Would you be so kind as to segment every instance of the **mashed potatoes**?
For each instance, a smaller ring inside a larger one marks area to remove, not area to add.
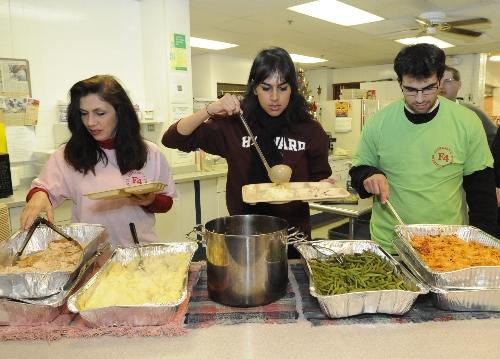
[[[271,200],[283,200],[291,198],[295,195],[293,193],[291,190],[287,189],[282,185],[277,185],[277,186],[269,188],[265,194],[263,196],[264,199]]]
[[[138,258],[124,266],[119,262],[114,262],[106,273],[102,274],[99,280],[80,297],[77,302],[77,307],[81,310],[119,305],[133,305],[165,303],[175,301],[181,298],[187,267],[190,257],[190,253],[174,253],[161,256],[150,256],[142,258],[145,271],[138,268]]]

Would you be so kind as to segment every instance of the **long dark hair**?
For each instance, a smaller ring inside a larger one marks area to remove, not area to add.
[[[287,51],[278,47],[272,47],[259,52],[253,62],[248,79],[245,96],[242,102],[242,108],[249,123],[257,123],[256,114],[260,112],[256,110],[260,107],[257,95],[254,92],[258,85],[265,81],[270,75],[276,74],[283,80],[291,86],[291,94],[289,103],[284,112],[291,123],[298,123],[312,121],[312,117],[307,113],[307,103],[303,95],[299,93],[299,85],[293,61]]]
[[[417,44],[406,46],[399,52],[394,61],[394,69],[397,75],[400,84],[404,75],[411,77],[417,80],[422,80],[430,77],[435,74],[437,75],[438,81],[442,78],[446,65],[445,66],[446,56],[444,51],[435,45],[424,43]]]
[[[102,100],[112,105],[116,113],[117,122],[114,140],[115,153],[120,171],[123,174],[143,168],[147,161],[148,148],[140,134],[140,124],[132,103],[125,90],[114,76],[107,75],[97,75],[88,79],[80,81],[74,84],[69,91],[70,101],[67,111],[68,117],[68,127],[71,132],[71,136],[66,145],[64,152],[66,162],[77,171],[85,175],[90,171],[95,174],[95,166],[100,160],[107,166],[108,159],[104,151],[83,124],[80,111],[80,99],[88,95],[95,94]]]

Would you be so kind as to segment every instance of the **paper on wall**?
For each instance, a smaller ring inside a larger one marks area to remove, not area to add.
[[[35,130],[34,126],[6,126],[7,147],[9,155],[10,162],[17,162],[28,161],[32,160],[33,153],[36,149],[36,145]]]

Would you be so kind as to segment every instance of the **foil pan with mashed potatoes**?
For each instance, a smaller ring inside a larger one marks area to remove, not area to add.
[[[68,306],[69,310],[80,315],[87,325],[91,327],[127,325],[131,326],[164,325],[171,321],[175,315],[179,306],[187,297],[187,290],[188,272],[192,257],[198,246],[195,242],[179,242],[177,243],[159,243],[142,245],[138,247],[142,256],[144,271],[138,267],[139,257],[136,247],[123,248],[118,245],[112,255],[100,270],[83,286],[68,299]]]
[[[73,274],[79,269],[80,265],[88,261],[97,251],[101,235],[107,229],[105,225],[76,223],[65,226],[59,228],[79,242],[83,248],[83,252],[71,269],[68,267],[58,270],[35,268],[31,271],[12,271],[12,261],[27,235],[26,231],[17,231],[10,237],[0,243],[0,298],[17,299],[33,299],[51,296],[62,291],[65,284],[73,278]],[[33,257],[49,248],[49,243],[60,240],[61,236],[48,227],[43,225],[37,227],[23,252],[23,257]],[[10,273],[1,273],[2,270]],[[52,268],[49,264],[46,268]]]

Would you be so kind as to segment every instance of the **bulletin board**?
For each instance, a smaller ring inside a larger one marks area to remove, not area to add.
[[[28,104],[28,99],[32,98],[31,89],[31,85],[29,67],[29,61],[25,59],[4,58],[0,58],[0,122],[7,126],[21,126],[32,123],[26,123],[26,116]]]

